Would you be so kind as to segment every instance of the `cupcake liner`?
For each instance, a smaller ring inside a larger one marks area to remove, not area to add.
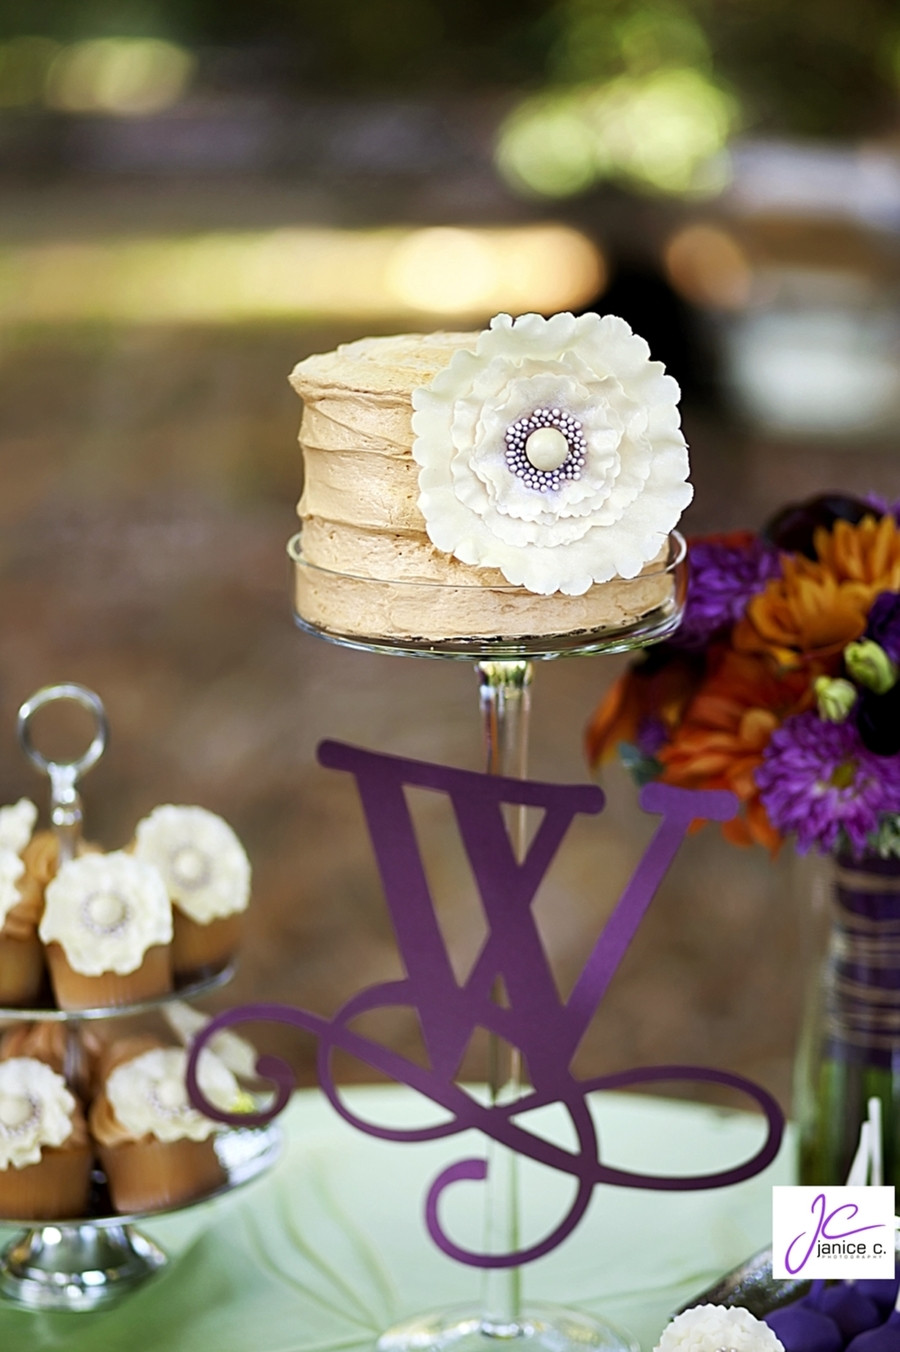
[[[100,1146],[100,1159],[108,1181],[113,1207],[119,1213],[126,1214],[164,1210],[211,1193],[225,1182],[226,1175],[216,1153],[213,1137],[198,1141],[183,1139],[164,1144],[152,1136],[141,1140],[112,1146]]]
[[[44,950],[35,932],[30,937],[21,939],[0,935],[0,1006],[21,1007],[38,1003],[44,991],[45,979]]]
[[[172,990],[171,951],[169,945],[155,945],[148,949],[141,966],[133,972],[122,975],[110,971],[96,976],[83,975],[71,967],[60,944],[52,941],[45,949],[55,998],[60,1010],[72,1010],[114,1007],[133,1004],[165,994]]]
[[[228,964],[238,950],[242,934],[244,914],[239,912],[215,919],[206,924],[201,924],[189,917],[177,907],[173,905],[173,928],[172,959],[174,974],[179,980],[198,979],[218,971]]]
[[[46,1149],[37,1163],[18,1169],[11,1166],[0,1172],[0,1219],[34,1221],[83,1217],[88,1214],[93,1158],[91,1149],[85,1145],[68,1148]]]

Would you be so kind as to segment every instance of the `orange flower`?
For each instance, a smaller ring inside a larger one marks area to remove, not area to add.
[[[900,590],[900,530],[892,514],[879,518],[868,515],[855,525],[843,520],[837,521],[830,532],[818,527],[814,534],[814,543],[819,562],[840,582],[856,582],[865,586],[871,599],[880,592]]]
[[[820,527],[813,533],[817,559],[813,561],[801,555],[783,557],[783,577],[771,581],[748,605],[746,616],[735,629],[735,647],[744,651],[767,651],[784,665],[796,665],[801,659],[821,664],[820,670],[836,669],[837,659],[845,646],[863,633],[871,603],[880,591],[900,591],[900,531],[893,516],[878,518],[869,514],[856,524],[837,519],[830,530]]]
[[[870,589],[859,583],[838,581],[819,564],[800,556],[784,556],[783,575],[768,582],[763,590],[749,602],[746,613],[734,630],[734,645],[741,652],[769,652],[782,666],[795,666],[804,661],[819,662],[824,670],[834,665],[845,645],[863,633],[871,597]]]
[[[642,723],[649,718],[659,719],[667,732],[676,727],[685,708],[700,682],[703,668],[702,659],[687,654],[660,650],[651,650],[644,659],[628,669],[611,688],[594,713],[586,731],[585,742],[589,764],[594,768],[615,756],[621,743],[637,743]]]
[[[722,826],[724,835],[737,844],[758,841],[774,852],[781,841],[759,800],[754,774],[773,731],[787,715],[808,706],[813,698],[807,672],[794,671],[778,672],[763,654],[727,652],[718,667],[691,702],[669,744],[658,753],[663,781],[686,788],[730,789],[744,804],[744,816]]]

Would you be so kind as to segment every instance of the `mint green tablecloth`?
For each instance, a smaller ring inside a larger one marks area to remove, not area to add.
[[[480,1275],[445,1258],[428,1239],[422,1217],[426,1186],[444,1164],[483,1152],[479,1137],[471,1135],[420,1145],[385,1144],[357,1132],[340,1120],[318,1092],[299,1092],[283,1119],[287,1140],[284,1156],[269,1174],[229,1196],[141,1226],[171,1255],[167,1268],[115,1307],[94,1314],[42,1314],[0,1306],[1,1352],[320,1352],[370,1348],[380,1331],[400,1318],[451,1303],[477,1303]],[[631,1328],[648,1352],[670,1312],[717,1276],[770,1241],[770,1185],[791,1181],[792,1153],[788,1146],[764,1175],[726,1190],[668,1194],[600,1187],[578,1229],[559,1249],[525,1270],[524,1298],[575,1305]],[[727,1166],[755,1152],[762,1139],[762,1122],[755,1117],[642,1096],[606,1095],[594,1103],[605,1163],[646,1171],[683,1172]],[[571,1183],[528,1164],[523,1171],[524,1235],[531,1240],[551,1229],[563,1214]],[[414,1111],[413,1096],[404,1090],[374,1087],[351,1090],[347,1099],[360,1113],[380,1121],[409,1122]],[[480,1244],[480,1186],[463,1183],[445,1216],[456,1240]],[[545,1128],[566,1140],[560,1114],[548,1108]]]

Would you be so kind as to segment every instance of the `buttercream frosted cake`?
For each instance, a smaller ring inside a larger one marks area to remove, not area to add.
[[[677,385],[623,320],[613,316],[559,314],[552,317],[499,315],[484,332],[366,338],[299,362],[290,379],[305,405],[299,434],[305,467],[295,605],[302,620],[335,633],[400,639],[521,638],[625,627],[674,602],[674,582],[666,567],[670,534],[691,498],[687,450],[680,428]]]

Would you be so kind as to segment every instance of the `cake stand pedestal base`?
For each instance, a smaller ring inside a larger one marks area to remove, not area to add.
[[[629,1335],[603,1320],[595,1319],[583,1312],[547,1305],[525,1303],[514,1322],[507,1323],[491,1322],[469,1308],[456,1308],[418,1317],[398,1325],[384,1333],[376,1344],[377,1352],[503,1352],[505,1347],[510,1352],[639,1352],[639,1346]]]
[[[30,1229],[18,1235],[0,1256],[0,1295],[21,1307],[48,1310],[91,1310],[108,1304],[150,1277],[166,1263],[166,1256],[160,1248],[130,1225],[101,1225],[92,1222],[83,1224],[50,1224]]]

